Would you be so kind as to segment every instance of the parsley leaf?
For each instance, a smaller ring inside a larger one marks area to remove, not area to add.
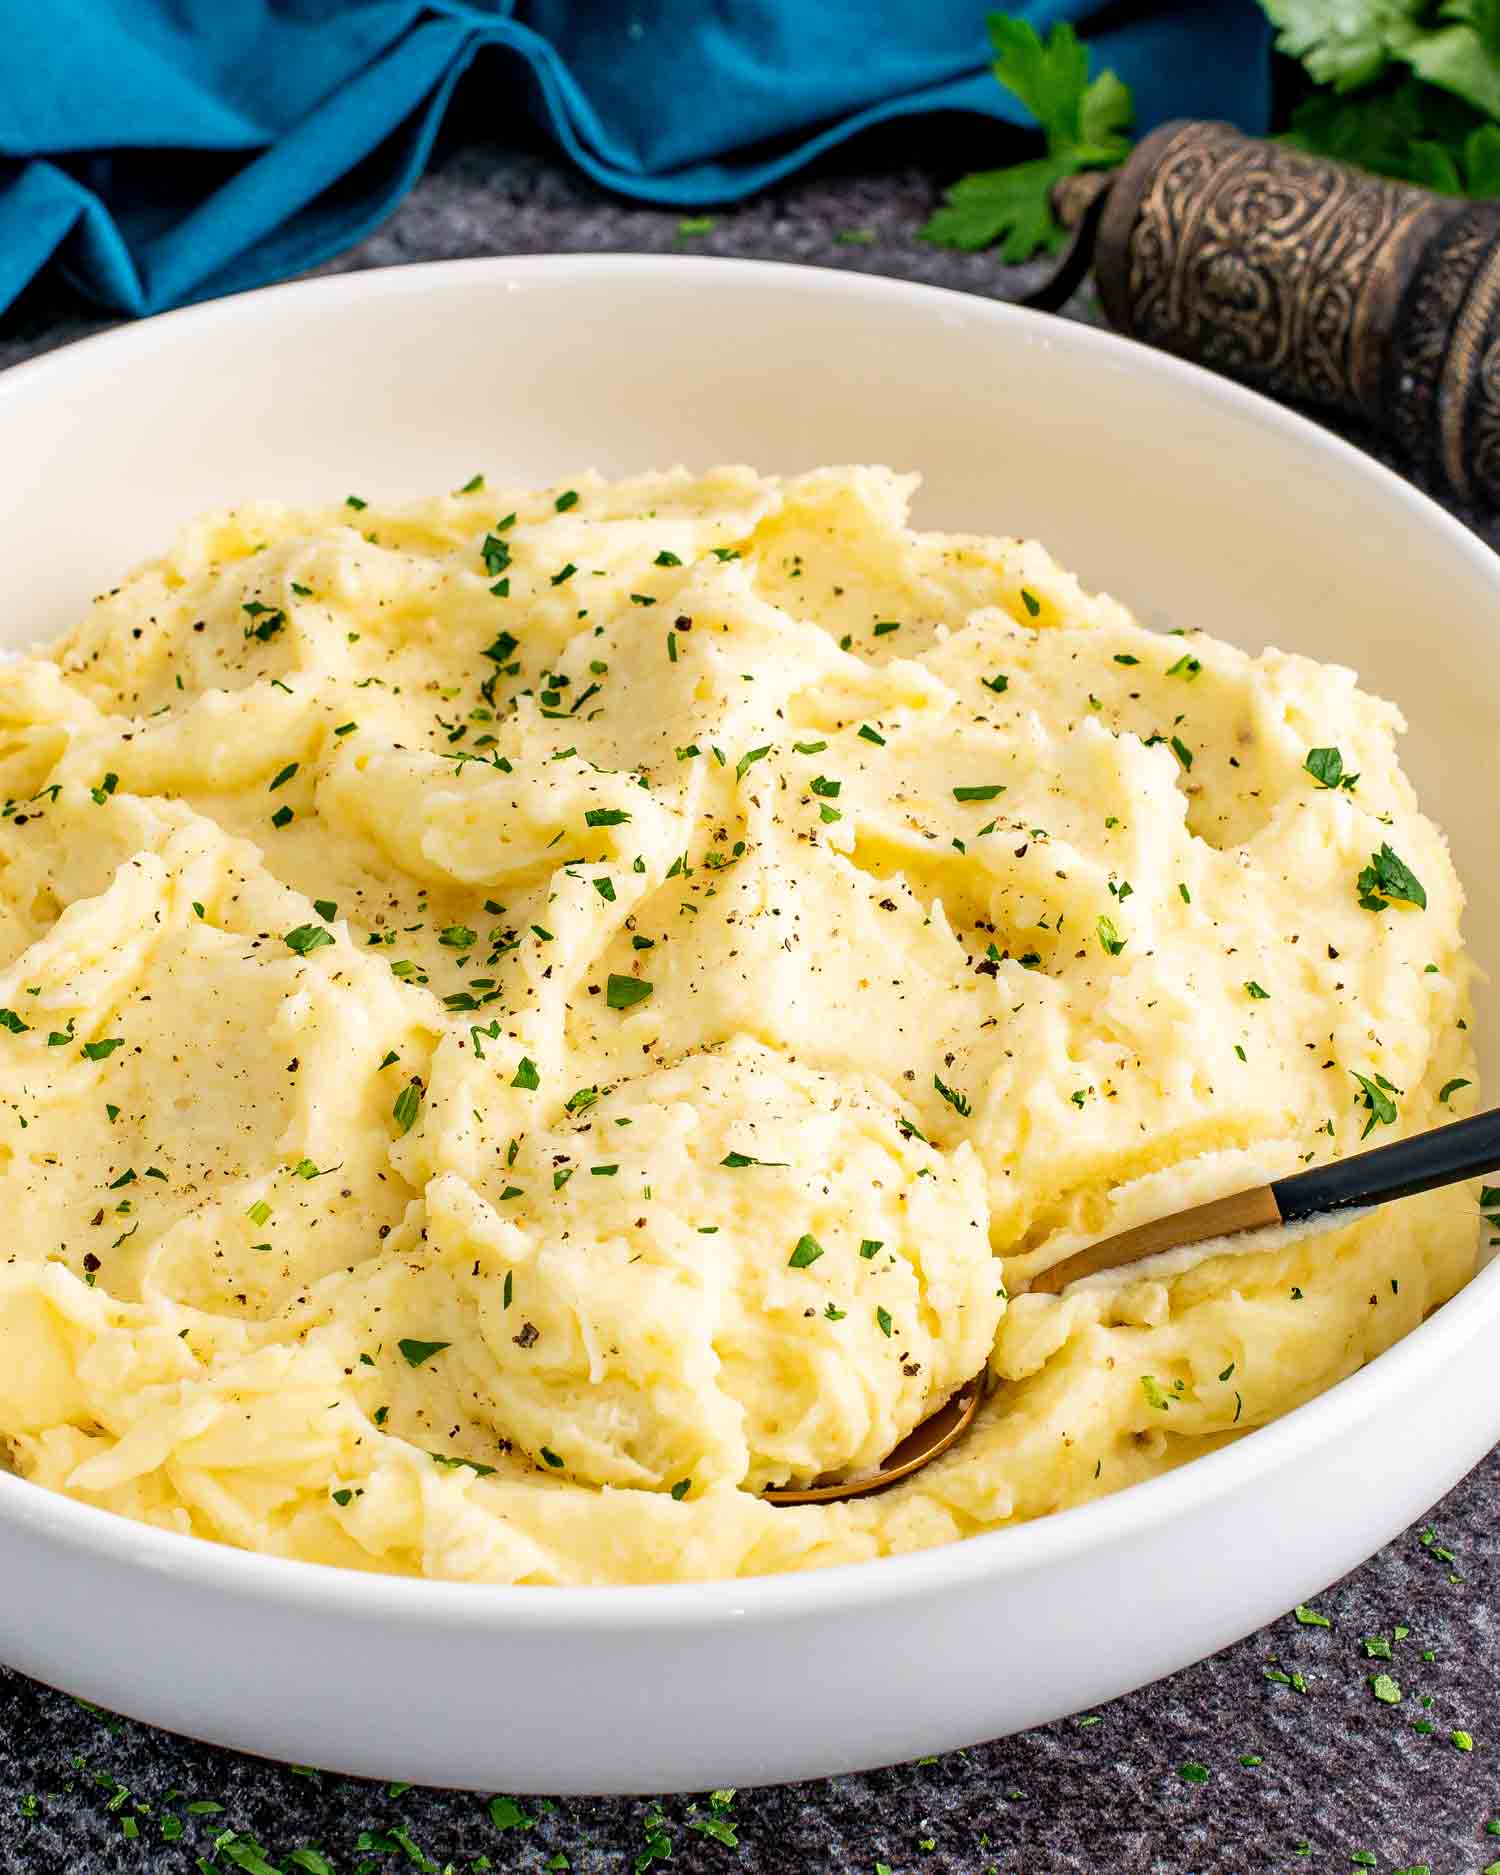
[[[809,1234],[804,1234],[796,1243],[788,1260],[788,1267],[796,1269],[806,1268],[821,1258],[825,1253],[821,1245]]]
[[[972,1112],[972,1105],[964,1094],[947,1086],[938,1076],[934,1073],[934,1087],[941,1097],[962,1117],[969,1117]]]
[[[1370,1115],[1360,1137],[1366,1138],[1377,1124],[1394,1124],[1398,1117],[1398,1110],[1389,1095],[1396,1090],[1378,1074],[1373,1080],[1355,1071],[1350,1071],[1362,1090],[1358,1104],[1362,1104]]]
[[[426,1341],[410,1338],[403,1338],[398,1341],[398,1348],[409,1366],[414,1368],[419,1367],[432,1357],[448,1348],[452,1344],[446,1341]]]
[[[408,1133],[414,1125],[420,1109],[423,1091],[420,1082],[412,1081],[402,1089],[393,1106],[393,1115],[401,1135]]]
[[[1323,789],[1353,791],[1359,778],[1357,774],[1345,775],[1341,751],[1335,746],[1313,748],[1308,751],[1303,767]]]
[[[1386,909],[1389,902],[1399,902],[1426,909],[1427,901],[1425,890],[1418,879],[1386,842],[1370,859],[1369,865],[1359,874],[1356,884],[1360,905],[1365,909],[1378,912]]]
[[[1088,80],[1089,55],[1070,24],[1058,22],[1044,44],[1029,21],[993,12],[986,21],[997,56],[992,69],[997,80],[1029,109],[1046,138],[1046,155],[1018,165],[967,176],[947,191],[944,204],[922,230],[924,238],[938,245],[977,249],[1003,240],[1002,257],[1008,264],[1023,261],[1039,249],[1056,250],[1065,237],[1052,212],[1051,192],[1057,181],[1086,169],[1118,163],[1127,154],[1133,106],[1129,88],[1110,70]]]
[[[333,944],[335,939],[332,933],[320,926],[302,925],[284,934],[284,943],[295,953],[303,956],[320,947]]]

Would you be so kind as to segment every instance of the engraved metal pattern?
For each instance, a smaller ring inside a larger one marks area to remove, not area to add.
[[[1458,494],[1500,506],[1500,202],[1470,203],[1376,178],[1210,123],[1178,123],[1152,133],[1114,180],[1094,259],[1100,294],[1113,321],[1137,338],[1196,360],[1281,396],[1362,416],[1386,432],[1404,455],[1441,475]]]
[[[1142,192],[1131,235],[1126,285],[1129,328],[1135,335],[1278,393],[1338,408],[1366,411],[1379,373],[1369,368],[1370,302],[1426,201],[1420,192],[1367,177],[1273,144],[1247,139],[1226,125],[1195,124],[1184,127],[1162,150]]]
[[[1494,237],[1489,215],[1477,206],[1457,209],[1424,250],[1404,294],[1389,342],[1383,397],[1385,423],[1401,450],[1415,460],[1441,464],[1450,475],[1455,453],[1440,448],[1439,396],[1455,335],[1455,329],[1470,286]],[[1460,459],[1455,487],[1467,493],[1469,478]]]

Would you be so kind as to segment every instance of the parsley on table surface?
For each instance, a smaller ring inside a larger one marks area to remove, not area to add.
[[[1056,183],[1083,170],[1116,165],[1128,154],[1133,105],[1129,88],[1110,70],[1089,78],[1089,54],[1068,22],[1057,23],[1044,43],[1030,22],[996,11],[985,20],[997,56],[992,67],[996,79],[1030,111],[1044,135],[1045,155],[1019,164],[966,176],[947,191],[944,204],[922,229],[924,238],[938,245],[977,250],[1002,241],[1001,255],[1007,263],[1021,262],[1040,249],[1055,251],[1065,236],[1052,211],[1051,192]]]

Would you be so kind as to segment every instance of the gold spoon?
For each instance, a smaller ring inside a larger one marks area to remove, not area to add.
[[[1068,1284],[1094,1274],[1123,1268],[1165,1251],[1257,1229],[1304,1222],[1334,1226],[1348,1213],[1500,1169],[1500,1108],[1460,1122],[1204,1203],[1110,1236],[1066,1258],[1030,1279],[1029,1293],[1059,1294]],[[841,1500],[881,1490],[910,1475],[951,1448],[974,1421],[984,1392],[982,1373],[957,1390],[942,1407],[914,1429],[876,1470],[858,1478],[769,1489],[761,1494],[771,1504],[790,1505]]]

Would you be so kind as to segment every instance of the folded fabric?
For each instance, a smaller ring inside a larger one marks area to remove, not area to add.
[[[472,64],[496,137],[531,117],[545,125],[574,162],[605,186],[653,203],[699,206],[733,200],[774,181],[861,128],[899,116],[958,109],[1025,126],[1028,114],[991,76],[982,0],[564,0],[99,0],[0,0],[0,310],[50,261],[100,305],[136,315],[262,283],[307,267],[355,242],[392,209],[420,172],[456,83]],[[1126,8],[1100,0],[1036,0],[1019,8],[1042,31],[1068,18],[1089,38],[1096,69],[1110,64],[1134,90],[1140,129],[1175,115],[1224,117],[1256,131],[1267,113],[1266,25],[1255,0],[1177,0]]]

